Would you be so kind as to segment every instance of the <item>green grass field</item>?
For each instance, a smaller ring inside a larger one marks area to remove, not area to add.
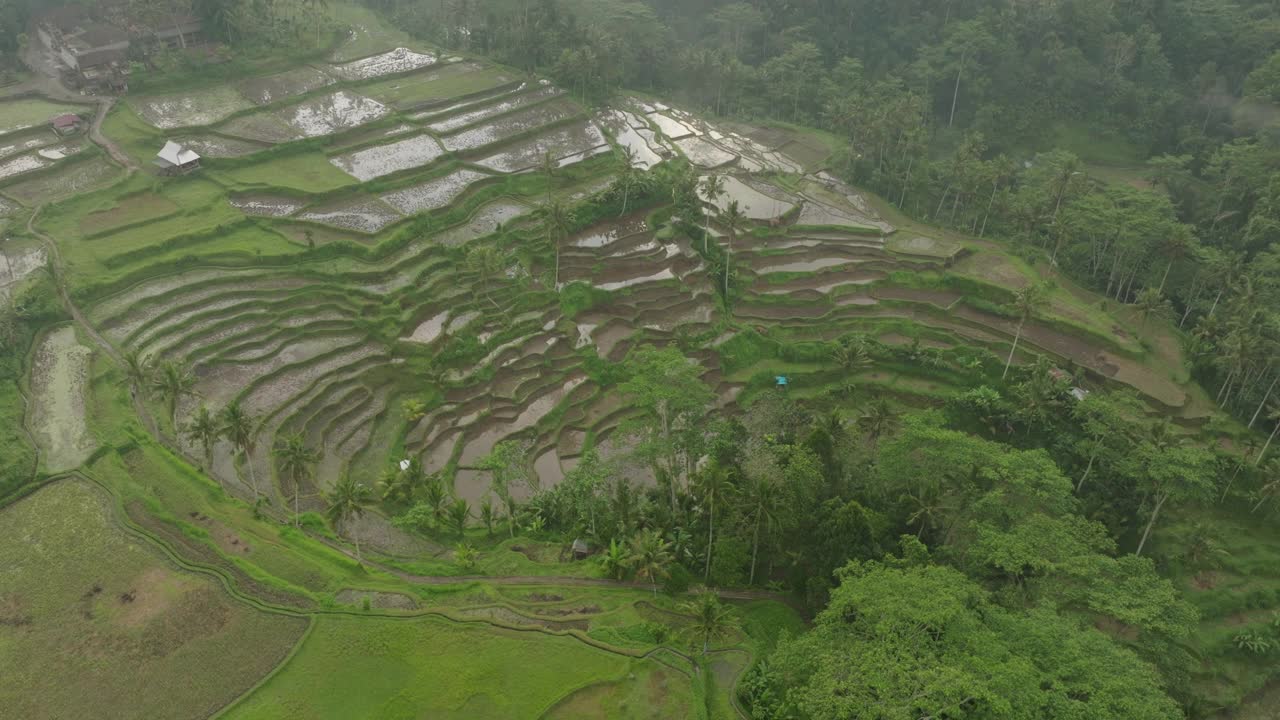
[[[630,659],[594,649],[575,639],[465,625],[429,618],[407,620],[343,617],[321,617],[298,655],[268,682],[223,717],[233,720],[380,718],[386,720],[423,718],[470,720],[538,717],[572,688],[619,679],[632,668]]]
[[[213,580],[176,569],[151,548],[122,532],[112,521],[110,499],[98,488],[83,481],[66,480],[46,488],[0,512],[0,675],[0,702],[6,716],[31,720],[73,717],[149,718],[203,718],[245,691],[287,654],[308,626],[305,619],[265,613],[233,600]],[[174,689],[180,687],[181,702],[175,703]]]
[[[42,99],[29,97],[15,100],[0,101],[0,135],[25,129],[45,125],[56,116],[67,113],[91,115],[94,107],[87,105],[77,105],[66,103],[57,103]]]
[[[283,188],[305,193],[323,193],[355,184],[356,180],[332,165],[324,155],[317,152],[308,152],[281,157],[224,170],[209,171],[209,175],[220,180],[235,189]]]

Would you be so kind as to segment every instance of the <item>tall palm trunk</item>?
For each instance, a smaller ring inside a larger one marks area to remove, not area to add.
[[[1006,379],[1020,339],[1020,335],[1023,329],[1024,322],[1020,322],[1015,336],[1015,340],[1011,348],[1002,377],[1002,379]]]
[[[704,573],[704,582],[709,580],[709,572],[712,559],[712,555],[714,531],[714,512],[715,504],[714,489],[709,495],[709,524],[707,550]]]
[[[1134,555],[1140,557],[1154,525],[1164,504],[1168,498],[1168,494],[1158,495],[1156,503],[1151,516],[1145,528],[1139,544]]]
[[[1255,467],[1259,466],[1262,460],[1265,456],[1271,444],[1280,430],[1280,420],[1278,420],[1275,427],[1261,450],[1257,456],[1255,462]]]
[[[753,546],[751,566],[749,581],[749,586],[754,584],[754,578],[756,569],[759,543],[759,536],[762,517],[761,510],[758,508],[755,526],[753,534]]]
[[[1280,380],[1280,376],[1277,376],[1272,382],[1268,390],[1251,419],[1251,420],[1248,426],[1251,430],[1269,400],[1276,385]]]

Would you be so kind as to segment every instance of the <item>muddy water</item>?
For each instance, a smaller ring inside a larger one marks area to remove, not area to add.
[[[57,141],[51,134],[42,131],[36,134],[25,135],[24,137],[9,139],[0,142],[0,158],[5,158],[52,144]]]
[[[651,113],[647,117],[664,135],[672,140],[676,140],[697,134],[701,134],[691,126],[673,118],[661,113]]]
[[[509,421],[490,421],[489,426],[466,443],[459,459],[459,465],[463,467],[474,467],[479,460],[491,452],[494,446],[503,439],[533,427],[540,420],[549,413],[573,390],[584,382],[585,378],[577,377],[569,380],[562,386],[540,396],[528,404],[517,417]]]
[[[757,272],[761,274],[787,272],[814,272],[828,268],[861,262],[860,260],[842,257],[823,257],[810,260],[792,261],[785,261],[773,264],[765,263],[757,268]]]
[[[27,172],[47,167],[53,164],[52,160],[41,157],[35,154],[16,156],[0,163],[0,179],[12,177]]]
[[[677,279],[671,268],[666,268],[655,274],[613,282],[609,282],[595,285],[599,289],[609,291],[618,290],[642,284]]]
[[[438,133],[448,133],[530,105],[563,94],[558,88],[547,86],[487,105],[429,123],[427,127]]]
[[[401,47],[381,54],[342,64],[333,66],[333,71],[341,77],[348,80],[368,79],[385,75],[407,72],[435,64],[438,59],[435,55],[417,52]]]
[[[9,288],[28,277],[46,264],[46,251],[40,247],[30,247],[21,249],[16,247],[5,247],[0,253],[0,298],[6,297]]]
[[[529,212],[528,207],[512,200],[499,199],[485,205],[465,224],[443,232],[433,237],[435,242],[448,247],[455,247],[496,232],[500,224],[504,225],[514,219]]]
[[[145,98],[131,98],[130,102],[145,121],[161,129],[211,125],[239,111],[252,107],[251,103],[230,86],[216,86],[202,91]]]
[[[491,176],[471,170],[462,169],[440,178],[382,195],[383,200],[406,215],[442,208],[450,204],[472,184]]]
[[[228,138],[215,135],[191,136],[179,138],[176,141],[203,156],[211,158],[229,158],[246,156],[265,149],[266,145],[248,141]]]
[[[543,126],[571,118],[579,113],[578,107],[568,101],[558,100],[533,107],[487,122],[467,128],[442,139],[445,148],[451,151],[464,151],[476,149]]]
[[[633,154],[633,166],[639,169],[648,170],[662,162],[663,158],[633,126],[633,122],[638,124],[638,118],[630,113],[617,110],[606,110],[597,115],[597,120],[608,128],[615,138],[618,144],[629,149]]]
[[[385,116],[392,111],[387,106],[349,91],[343,90],[315,98],[294,106],[278,111],[278,115],[284,122],[297,130],[305,137],[316,137],[354,128]]]
[[[449,311],[444,311],[428,319],[417,326],[411,335],[404,339],[417,343],[428,344],[439,338],[443,331],[444,324],[449,315]]]
[[[297,215],[298,219],[326,224],[372,234],[401,219],[400,215],[393,209],[374,199],[368,199],[351,204],[332,208],[316,208]]]
[[[74,328],[67,326],[48,333],[37,346],[30,383],[31,391],[31,428],[41,452],[41,463],[44,470],[51,473],[62,472],[77,467],[86,461],[97,445],[88,429],[85,408],[85,394],[92,351],[78,342]]]
[[[399,141],[373,147],[334,157],[329,160],[334,165],[362,181],[367,181],[393,173],[428,165],[443,154],[443,150],[435,139],[428,135],[420,135]]]
[[[645,213],[636,213],[626,218],[593,226],[579,235],[571,237],[568,244],[574,247],[596,249],[609,245],[620,239],[644,232],[648,229]]]
[[[534,463],[534,471],[539,478],[541,488],[546,489],[554,487],[564,480],[565,472],[561,466],[558,454],[555,449],[551,449],[541,455]]]
[[[290,197],[262,195],[246,195],[229,198],[229,203],[234,207],[249,215],[269,217],[286,217],[293,214],[305,206],[305,201]]]
[[[770,220],[780,217],[796,207],[793,203],[766,195],[733,176],[725,176],[724,181],[725,193],[717,199],[716,206],[722,211],[726,210],[730,202],[736,200],[743,213],[751,220]]]
[[[737,159],[736,155],[701,137],[690,137],[677,141],[675,143],[690,161],[699,168],[710,169],[725,166]]]
[[[583,152],[606,145],[606,140],[602,132],[592,123],[585,121],[579,124],[571,124],[525,141],[487,157],[475,161],[477,165],[502,172],[510,173],[537,167],[548,153],[557,160],[573,154]]]

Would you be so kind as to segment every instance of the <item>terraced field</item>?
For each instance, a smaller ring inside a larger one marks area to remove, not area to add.
[[[55,473],[83,466],[123,495],[124,514],[163,542],[200,558],[230,588],[283,612],[325,612],[341,605],[344,613],[317,620],[298,657],[228,712],[227,717],[343,716],[422,713],[433,717],[680,717],[704,703],[711,717],[733,717],[728,691],[751,658],[737,639],[708,662],[714,680],[693,677],[692,664],[677,652],[666,658],[638,629],[655,612],[629,588],[546,600],[508,586],[427,591],[440,575],[458,574],[446,550],[394,527],[376,510],[353,528],[385,566],[366,574],[345,552],[300,531],[237,533],[235,527],[255,527],[246,505],[222,498],[205,480],[180,490],[157,479],[197,464],[227,493],[278,517],[325,510],[325,496],[345,476],[373,485],[386,468],[413,457],[474,507],[492,494],[482,460],[503,440],[521,440],[536,483],[514,489],[518,498],[554,484],[596,447],[605,457],[627,460],[630,448],[619,430],[631,413],[607,370],[640,344],[677,345],[701,366],[721,411],[730,412],[781,376],[802,396],[842,397],[850,384],[887,392],[903,403],[933,403],[956,386],[998,373],[1018,328],[1007,308],[1013,289],[1044,278],[998,245],[904,224],[876,201],[825,172],[831,145],[817,132],[710,122],[672,106],[624,97],[611,108],[590,111],[547,82],[478,59],[447,57],[424,48],[373,48],[388,30],[363,26],[332,60],[176,95],[131,98],[116,108],[103,129],[141,168],[167,139],[177,139],[207,156],[192,176],[155,178],[146,171],[127,173],[94,147],[8,182],[0,165],[0,214],[41,209],[35,229],[53,242],[60,279],[88,327],[60,329],[41,339],[39,371],[31,376],[42,469]],[[1022,330],[1017,363],[1043,354],[1080,369],[1087,385],[1124,384],[1189,422],[1200,420],[1185,378],[1161,345],[1117,330],[1121,323],[1096,299],[1058,285],[1051,303]],[[617,212],[615,179],[626,156],[640,172],[666,163],[724,176],[724,193],[706,199],[696,217],[674,216],[668,192]],[[190,369],[194,382],[170,419],[158,402],[130,397],[110,358],[132,354]],[[252,417],[252,446],[243,454],[223,439],[209,453],[179,432],[203,406],[214,412],[235,401]],[[586,574],[545,561],[515,540],[495,550],[481,570],[492,575]],[[297,433],[322,459],[298,487],[275,467],[276,439]],[[504,687],[491,675],[513,658],[548,655],[539,670],[565,680]],[[873,341],[875,365],[847,373],[832,360],[837,341],[856,335]],[[556,252],[543,205],[565,199],[578,213]],[[0,159],[29,157],[45,146],[18,132],[0,137]],[[4,250],[0,277],[30,274],[34,249]],[[413,684],[419,692],[395,707],[358,707],[355,697],[392,697],[392,686]],[[452,669],[447,660],[481,647],[464,685],[438,679]],[[110,421],[108,410],[154,416],[142,426]],[[364,662],[345,675],[353,648],[368,660],[390,648],[395,658]],[[651,484],[652,472],[638,462],[624,465],[627,475]],[[736,232],[723,219],[732,202],[747,216]],[[460,694],[459,687],[503,687],[501,694]],[[387,687],[387,694],[351,693],[350,687]],[[368,597],[364,621],[346,616]],[[727,294],[721,259],[733,258]]]

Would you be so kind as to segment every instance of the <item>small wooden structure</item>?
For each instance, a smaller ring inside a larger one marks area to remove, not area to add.
[[[55,133],[61,136],[69,136],[78,133],[81,129],[82,119],[77,115],[68,113],[56,117],[51,120],[50,124]]]
[[[173,141],[167,141],[165,146],[158,154],[153,164],[160,169],[161,173],[167,175],[177,175],[190,173],[200,167],[200,156],[194,152]]]
[[[579,538],[574,540],[572,544],[571,551],[573,559],[580,560],[587,558],[590,554],[590,548],[588,544],[585,540]]]

